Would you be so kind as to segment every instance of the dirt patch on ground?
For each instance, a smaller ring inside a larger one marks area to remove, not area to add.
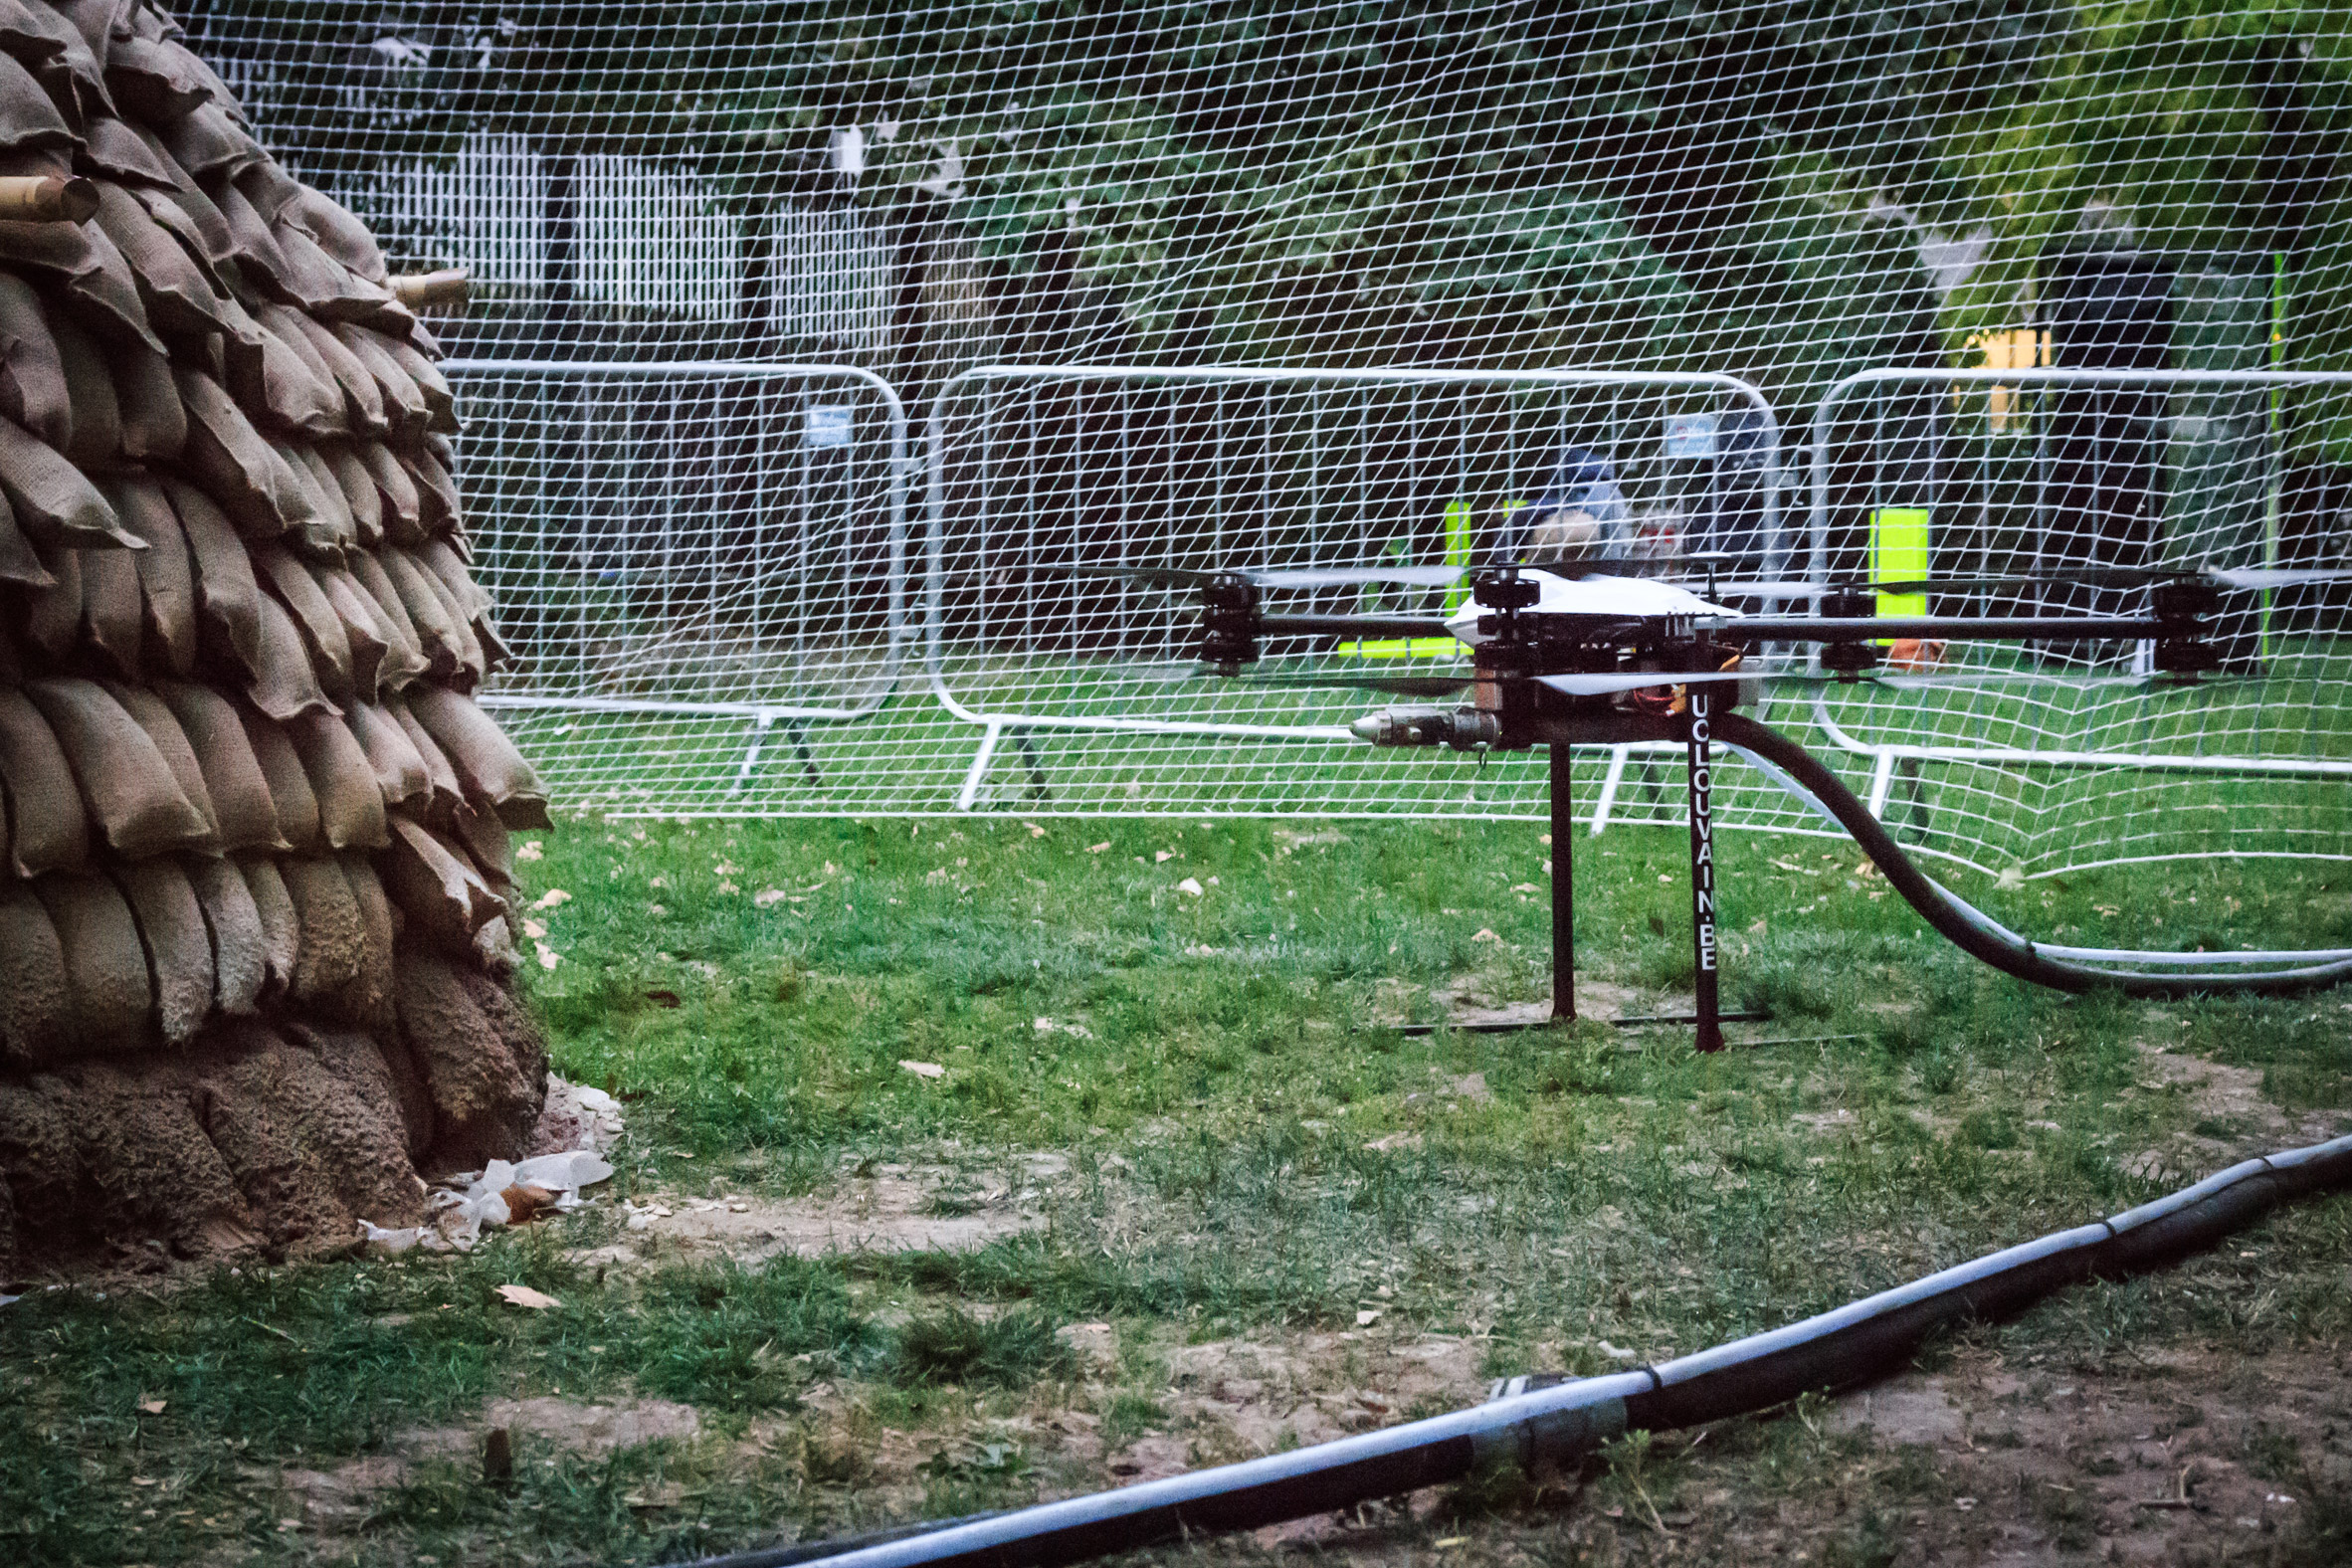
[[[627,1208],[625,1242],[581,1255],[582,1262],[622,1262],[687,1254],[718,1254],[747,1263],[789,1252],[803,1257],[916,1251],[964,1252],[1046,1225],[1046,1205],[1054,1183],[1070,1169],[1066,1157],[1035,1154],[983,1175],[942,1166],[888,1164],[865,1168],[824,1193],[791,1199],[723,1194],[712,1198],[664,1193],[640,1198]]]
[[[1826,1438],[1853,1433],[1869,1441],[1853,1475],[1898,1518],[1904,1560],[2041,1563],[2082,1559],[2150,1563],[2246,1558],[2299,1527],[2317,1491],[2340,1495],[2352,1478],[2352,1361],[2340,1351],[2296,1351],[2255,1358],[2192,1349],[2153,1353],[2141,1365],[2092,1373],[2008,1368],[1992,1356],[1966,1357],[1943,1374],[1908,1374],[1843,1398],[1819,1424]],[[1832,1535],[1854,1492],[1842,1485],[1832,1495],[1781,1508],[1773,1519],[1694,1521],[1694,1531],[1738,1559],[1786,1549],[1792,1536]]]
[[[2167,1051],[2142,1042],[2137,1046],[2146,1077],[2137,1090],[2185,1095],[2189,1127],[2163,1144],[2127,1157],[2126,1167],[2151,1179],[2201,1176],[2256,1154],[2328,1140],[2345,1121],[2341,1111],[2326,1110],[2290,1115],[2264,1095],[2262,1072]]]
[[[278,1472],[277,1480],[285,1495],[282,1516],[327,1532],[355,1528],[372,1511],[378,1494],[409,1482],[422,1465],[435,1460],[478,1465],[490,1431],[507,1430],[515,1463],[528,1463],[555,1450],[594,1458],[661,1440],[689,1441],[702,1432],[699,1414],[690,1406],[651,1398],[584,1404],[551,1397],[490,1401],[477,1424],[411,1430],[394,1438],[384,1453],[367,1456],[329,1470],[292,1469]]]

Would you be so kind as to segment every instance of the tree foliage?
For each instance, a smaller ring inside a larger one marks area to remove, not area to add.
[[[729,0],[654,6],[631,0],[414,6],[391,15],[312,0],[220,0],[193,22],[229,50],[273,59],[285,100],[272,107],[311,161],[444,154],[468,131],[502,127],[576,150],[624,151],[693,165],[745,204],[806,184],[834,127],[863,126],[872,158],[857,199],[971,235],[1009,278],[1064,266],[1116,305],[1122,349],[1179,359],[1701,366],[1752,376],[1787,408],[1856,364],[1935,361],[2028,315],[2041,248],[2096,211],[2141,245],[2236,266],[2290,256],[2298,360],[2348,363],[2346,137],[2352,7],[2240,0],[1790,0],[1770,5],[1722,0]],[[1979,244],[1977,268],[1945,296],[1921,266],[1922,239]],[[368,105],[364,137],[350,137],[354,101]]]

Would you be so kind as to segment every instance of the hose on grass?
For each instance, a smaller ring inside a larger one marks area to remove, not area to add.
[[[1781,787],[1847,832],[1907,902],[1940,934],[1977,959],[2018,979],[2072,993],[2109,987],[2131,996],[2170,998],[2213,993],[2277,994],[2329,986],[2352,976],[2352,952],[2333,950],[2305,953],[2212,954],[2067,948],[2035,943],[1972,906],[1921,871],[1884,827],[1835,773],[1789,737],[1734,710],[1713,717],[1713,738],[1741,753]],[[2133,966],[2161,967],[2165,972],[2152,974]]]
[[[1578,1463],[1622,1432],[1681,1428],[1774,1408],[1808,1392],[1865,1382],[1898,1368],[1934,1331],[1965,1321],[2009,1316],[2068,1285],[2154,1270],[2215,1244],[2284,1202],[2352,1185],[2352,1136],[2245,1161],[2179,1192],[2100,1221],[2025,1243],[1790,1325],[1661,1364],[1594,1379],[1509,1379],[1481,1406],[1328,1444],[999,1514],[911,1527],[890,1540],[869,1536],[700,1559],[690,1568],[769,1568],[820,1560],[835,1568],[1054,1568],[1180,1538],[1255,1528],[1470,1476],[1502,1465],[1534,1470]]]

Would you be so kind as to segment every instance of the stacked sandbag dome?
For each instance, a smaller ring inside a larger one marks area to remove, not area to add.
[[[544,1094],[544,1051],[508,990],[509,828],[544,824],[545,797],[531,769],[468,694],[505,654],[472,575],[448,441],[458,425],[433,338],[404,304],[365,225],[278,165],[254,140],[235,100],[164,16],[134,0],[0,0],[0,1275],[93,1249],[318,1251],[425,1217],[419,1170],[520,1155]]]

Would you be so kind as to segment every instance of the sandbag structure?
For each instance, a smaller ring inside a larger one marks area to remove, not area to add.
[[[545,1093],[544,1045],[512,994],[510,829],[547,823],[535,773],[468,693],[506,657],[470,564],[449,440],[459,425],[436,349],[365,225],[257,146],[236,100],[166,16],[133,0],[0,0],[0,1280],[73,1258],[318,1254],[427,1217],[423,1172],[521,1155]]]

